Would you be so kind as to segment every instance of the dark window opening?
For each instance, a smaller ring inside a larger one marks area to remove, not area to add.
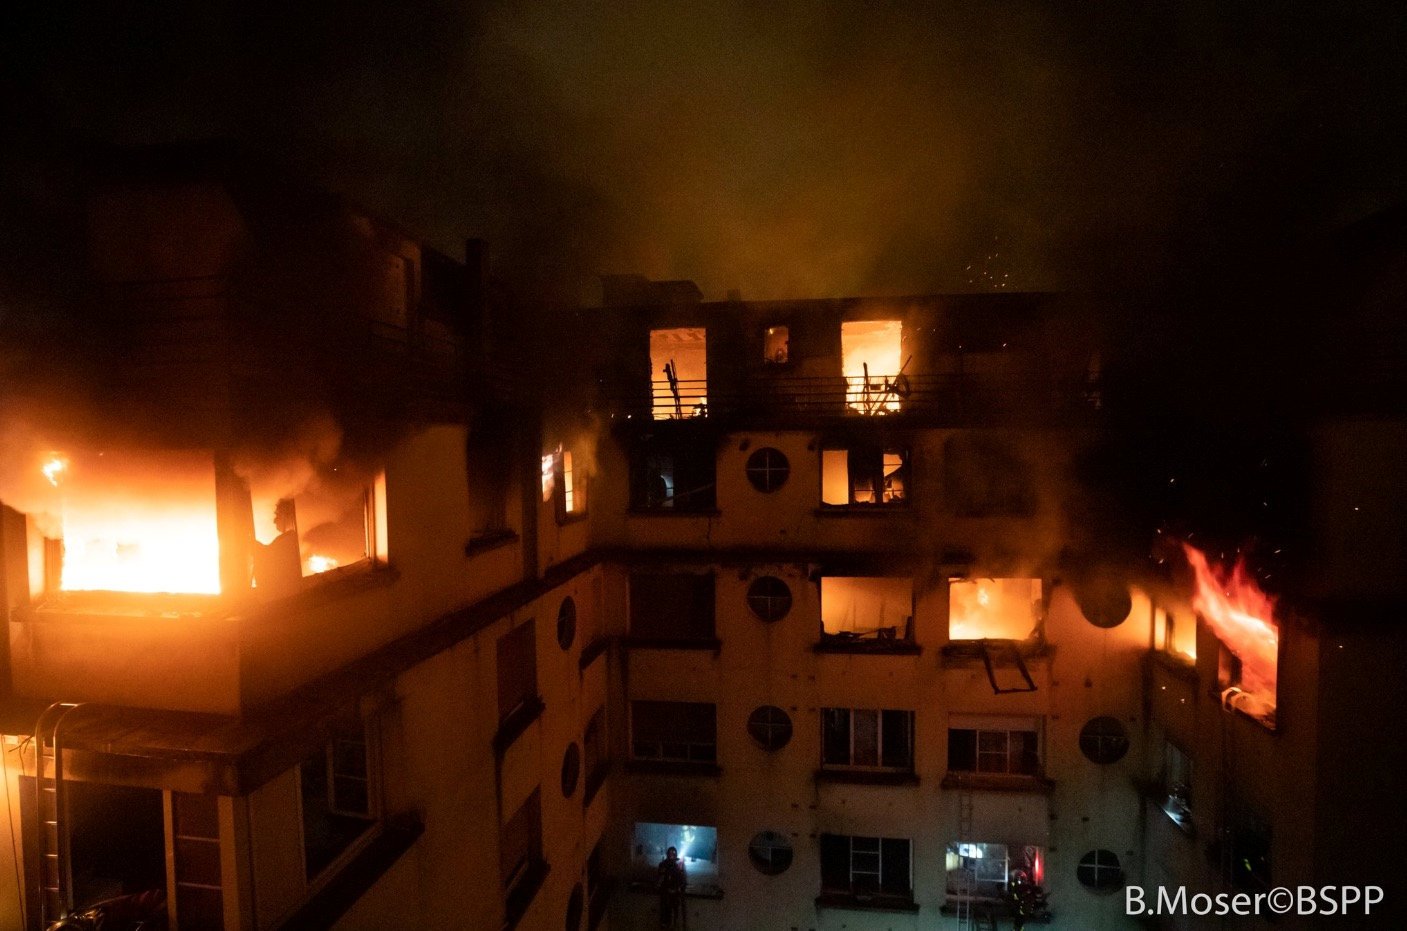
[[[673,573],[642,573],[630,575],[630,633],[635,638],[674,641],[712,640],[715,635],[715,587],[713,574]]]
[[[577,612],[575,602],[571,596],[567,596],[563,600],[559,608],[557,619],[557,640],[561,649],[566,650],[570,649],[575,639],[577,622]]]
[[[1122,887],[1124,883],[1124,872],[1116,854],[1106,849],[1096,849],[1085,854],[1081,859],[1077,868],[1077,878],[1080,883],[1096,892],[1112,892]]]
[[[580,751],[576,743],[569,743],[564,753],[560,774],[562,795],[568,798],[575,792],[581,772],[581,756]]]
[[[1189,756],[1173,743],[1164,741],[1161,778],[1163,811],[1178,827],[1187,828],[1191,826],[1192,802],[1191,779],[1191,761]]]
[[[716,762],[716,706],[710,703],[631,701],[631,726],[632,754],[636,759],[680,762],[711,763]]]
[[[594,712],[584,730],[582,744],[582,763],[586,776],[586,801],[589,802],[604,779],[609,760],[607,745],[605,707],[603,706]]]
[[[373,826],[375,814],[370,765],[364,725],[360,720],[339,722],[335,735],[323,750],[306,758],[299,766],[306,874],[309,880],[316,878]]]
[[[785,581],[773,576],[763,576],[754,580],[749,586],[747,593],[747,600],[750,610],[761,620],[770,622],[782,619],[789,613],[792,603],[792,594]]]
[[[510,481],[515,469],[513,461],[515,438],[508,418],[480,413],[469,427],[466,450],[466,465],[469,489],[470,537],[488,537],[508,532],[507,516]]]
[[[948,734],[948,772],[1033,776],[1039,774],[1038,734],[1034,728],[1027,730],[1005,729],[950,728]]]
[[[891,710],[824,708],[822,712],[822,765],[828,767],[913,771],[914,712],[905,710]]]
[[[912,901],[911,860],[911,842],[907,839],[867,837],[822,834],[820,839],[823,892],[859,898],[887,896],[906,901]]]
[[[1233,808],[1238,809],[1229,836],[1229,878],[1234,888],[1254,892],[1264,892],[1272,888],[1271,856],[1272,840],[1271,829],[1265,821],[1238,804],[1233,804]]]
[[[789,743],[793,733],[793,724],[788,714],[782,709],[775,706],[765,705],[757,708],[750,714],[747,724],[748,732],[763,750],[774,751],[781,749]]]
[[[745,469],[749,482],[759,491],[769,493],[777,490],[783,486],[789,477],[790,470],[788,458],[781,451],[771,447],[763,447],[753,452],[748,458]]]
[[[523,914],[536,891],[542,872],[543,861],[542,846],[540,790],[534,789],[532,793],[500,828],[500,871],[502,887],[505,891],[509,921],[514,921]]]
[[[218,800],[215,796],[172,792],[173,857],[176,877],[176,904],[182,925],[193,928],[223,927],[224,915],[218,808]]]
[[[1090,720],[1082,729],[1079,738],[1079,745],[1083,754],[1095,764],[1106,765],[1118,762],[1126,755],[1130,747],[1130,740],[1124,727],[1117,719],[1107,716],[1100,716]]]
[[[502,725],[538,701],[538,688],[536,676],[536,656],[535,623],[530,619],[501,637],[497,644],[497,674],[499,721]]]
[[[654,437],[636,450],[631,464],[631,507],[638,510],[672,512],[710,512],[716,507],[716,450],[712,443]]]
[[[793,861],[793,848],[785,836],[775,831],[763,831],[753,836],[749,844],[749,859],[758,871],[769,876],[778,875],[787,870]]]

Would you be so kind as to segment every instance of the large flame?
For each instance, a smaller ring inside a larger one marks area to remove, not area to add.
[[[60,587],[64,590],[216,594],[220,593],[219,548],[216,519],[214,469],[211,454],[170,451],[131,453],[125,451],[69,456],[54,454],[40,468],[56,491],[63,547]]]
[[[951,579],[949,585],[949,635],[951,640],[1002,639],[1025,640],[1033,635],[1039,621],[1042,596],[1041,580],[1030,578],[979,578],[975,579]]]
[[[842,365],[847,387],[846,392],[847,405],[854,411],[867,414],[896,413],[900,408],[900,399],[895,387],[901,369],[902,325],[901,320],[875,320],[871,321],[847,321],[842,323]]]
[[[1247,574],[1244,558],[1238,558],[1230,572],[1210,564],[1205,554],[1185,542],[1182,548],[1195,575],[1195,589],[1192,600],[1193,609],[1204,619],[1218,639],[1241,662],[1240,692],[1249,696],[1250,704],[1245,710],[1258,716],[1272,716],[1276,705],[1279,632],[1274,616],[1274,601]]]

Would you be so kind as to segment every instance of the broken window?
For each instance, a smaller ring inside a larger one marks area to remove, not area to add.
[[[306,876],[310,882],[316,878],[373,827],[377,813],[365,725],[358,717],[338,722],[332,737],[325,746],[302,762],[299,767]]]
[[[953,513],[959,516],[974,517],[1002,515],[1011,516],[1030,516],[1036,509],[1035,492],[1030,477],[1030,469],[1012,445],[996,438],[963,433],[945,440],[943,451],[943,469],[946,498]]]
[[[536,675],[536,654],[535,621],[529,620],[499,638],[496,649],[499,721],[501,726],[517,715],[538,704],[538,687]]]
[[[631,736],[632,754],[634,759],[698,763],[713,763],[716,759],[716,705],[709,703],[654,701],[631,701]]]
[[[649,640],[678,641],[709,641],[715,638],[715,580],[711,573],[661,573],[637,572],[630,575],[630,632],[633,637]]]
[[[1160,776],[1163,797],[1162,810],[1178,827],[1187,828],[1191,827],[1191,759],[1181,748],[1169,741],[1165,741],[1163,746],[1162,769]]]
[[[526,911],[541,879],[543,863],[540,789],[536,788],[500,828],[500,874],[506,900],[506,910],[511,919],[516,919]]]
[[[893,506],[906,504],[909,469],[909,452],[902,447],[859,446],[845,449],[823,449],[822,454],[822,505],[830,507],[869,506]]]
[[[313,480],[300,492],[291,496],[281,495],[276,484],[256,481],[251,483],[255,538],[253,566],[254,586],[266,595],[280,595],[299,588],[299,580],[336,569],[387,561],[386,488],[384,471],[365,485]]]
[[[1036,636],[1044,613],[1042,580],[1035,578],[984,578],[970,579],[952,578],[949,583],[949,636],[951,640],[1001,639],[1026,640]]]
[[[914,712],[906,710],[823,708],[822,713],[822,728],[823,732],[822,767],[900,771],[913,771]]]
[[[948,735],[948,772],[953,773],[968,773],[1034,776],[1040,772],[1039,737],[1039,720],[1032,718],[1006,718],[994,716],[955,716],[950,719]]]
[[[653,419],[659,420],[682,419],[707,416],[707,372],[706,329],[699,327],[650,330],[650,346]]]
[[[785,365],[789,360],[789,327],[784,325],[766,327],[764,335],[764,363],[772,365]]]
[[[668,437],[656,436],[645,439],[633,452],[631,467],[631,507],[635,510],[688,513],[709,512],[715,509],[716,451],[712,442],[688,437]]]
[[[906,901],[912,901],[911,841],[907,839],[822,834],[820,838],[822,892],[845,896],[862,896],[885,895]]]
[[[822,639],[841,642],[912,640],[913,584],[911,577],[870,577],[828,576],[821,579],[821,603]]]
[[[669,847],[673,847],[684,869],[687,890],[693,892],[717,891],[719,878],[717,828],[709,826],[636,822],[632,834],[632,871],[641,879],[654,886],[658,878],[658,864],[666,858]]]
[[[976,843],[960,842],[947,845],[945,854],[946,890],[949,900],[986,901],[999,901],[1005,898],[1013,873],[1020,871],[1032,883],[1038,886],[1044,883],[1044,849],[1034,845],[1017,846],[995,843]]]
[[[875,320],[871,321],[847,321],[842,323],[841,333],[843,374],[846,382],[846,402],[849,409],[862,414],[873,415],[898,412],[907,389],[902,355],[902,323],[898,320]]]

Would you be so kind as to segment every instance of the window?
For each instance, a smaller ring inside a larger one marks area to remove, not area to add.
[[[1110,892],[1118,889],[1124,885],[1124,872],[1116,854],[1106,849],[1096,849],[1085,854],[1081,859],[1077,868],[1077,877],[1080,883],[1097,892]]]
[[[1006,844],[960,842],[947,845],[945,857],[946,879],[946,891],[949,898],[996,901],[1004,899],[1012,868],[1009,848]],[[1039,854],[1034,854],[1031,859],[1038,859]],[[1028,877],[1032,873],[1028,867]]]
[[[681,642],[694,641],[711,641],[715,636],[714,579],[713,574],[673,573],[668,574],[639,572],[630,574],[630,632],[633,637],[644,639]]]
[[[559,607],[557,619],[557,640],[561,649],[565,651],[570,649],[575,639],[577,620],[577,613],[574,599],[570,596],[566,596]]]
[[[654,420],[680,419],[707,416],[707,370],[706,329],[693,327],[650,330],[652,406]]]
[[[513,453],[518,447],[509,418],[497,412],[481,411],[474,418],[469,428],[466,445],[466,464],[469,493],[470,531],[471,538],[488,538],[508,533],[507,510],[510,486],[515,469]]]
[[[902,359],[902,322],[898,320],[843,321],[841,329],[842,365],[846,383],[846,402],[849,409],[858,413],[872,415],[899,412],[903,390],[900,377],[907,364]]]
[[[634,826],[632,841],[632,868],[637,877],[648,881],[653,888],[659,863],[666,858],[668,848],[674,847],[685,871],[686,889],[695,892],[717,890],[719,878],[717,828],[709,826],[637,822]]]
[[[500,871],[502,887],[505,892],[509,922],[514,923],[526,910],[539,886],[543,871],[540,790],[535,788],[525,801],[500,828]]]
[[[912,771],[913,763],[914,712],[906,710],[890,710],[823,708],[822,713],[822,766],[858,769]]]
[[[793,860],[793,850],[791,844],[784,835],[774,831],[763,831],[753,836],[749,844],[749,858],[755,868],[766,876],[778,875],[788,869]]]
[[[306,877],[311,881],[323,872],[373,826],[377,811],[365,724],[358,719],[337,722],[333,736],[323,749],[305,759],[299,766]]]
[[[1231,802],[1232,820],[1229,833],[1230,853],[1230,882],[1236,889],[1248,891],[1266,891],[1272,888],[1271,855],[1272,841],[1271,828],[1265,820],[1245,806],[1240,800],[1233,798]]]
[[[943,469],[945,495],[953,514],[964,517],[1007,516],[1031,516],[1036,510],[1036,498],[1030,468],[1017,452],[1015,446],[996,438],[970,434],[959,434],[946,440],[943,447]]]
[[[560,775],[562,795],[568,798],[574,793],[579,780],[581,769],[581,756],[577,743],[569,743],[564,753]]]
[[[1033,578],[990,578],[962,579],[954,578],[949,581],[949,635],[951,640],[997,639],[1025,640],[1036,636],[1044,613],[1042,580]]]
[[[609,761],[606,727],[606,708],[602,706],[593,713],[584,730],[582,744],[583,768],[586,774],[585,802],[589,804],[606,777]]]
[[[387,562],[386,496],[384,472],[368,485],[350,491],[336,482],[322,483],[315,480],[294,496],[283,496],[279,483],[255,479],[250,482],[256,542],[252,556],[254,585],[261,593],[277,595],[298,589],[300,580],[353,565]]]
[[[900,447],[859,446],[855,448],[822,449],[822,507],[860,507],[903,506],[907,501],[909,458],[908,450]]]
[[[770,751],[779,750],[789,742],[793,733],[793,726],[790,717],[783,709],[768,704],[757,708],[750,714],[747,724],[748,732],[763,749]]]
[[[1191,759],[1183,750],[1169,741],[1164,741],[1163,756],[1160,782],[1163,792],[1162,810],[1178,827],[1187,828],[1191,826],[1192,799],[1191,794]]]
[[[912,640],[913,589],[912,579],[893,577],[868,577],[828,576],[822,578],[820,586],[822,631],[822,641],[843,642],[874,641]]]
[[[716,507],[716,448],[711,440],[685,436],[648,436],[640,439],[632,451],[631,506],[635,510],[669,512],[708,512]]]
[[[768,326],[764,333],[763,362],[770,365],[785,365],[789,360],[789,327],[785,325]]]
[[[1118,762],[1128,753],[1130,743],[1126,730],[1117,719],[1107,716],[1099,716],[1088,721],[1082,729],[1079,738],[1079,745],[1083,754],[1095,764],[1106,765]]]
[[[822,834],[820,839],[823,892],[851,897],[889,896],[906,901],[912,901],[911,858],[911,842],[907,839],[868,837]]]
[[[771,447],[763,447],[753,452],[748,458],[745,469],[748,479],[757,490],[767,493],[777,490],[784,484],[789,476],[789,461],[783,452]]]
[[[499,638],[497,645],[497,665],[499,720],[501,726],[517,715],[524,714],[538,704],[538,688],[536,676],[536,656],[535,623],[531,619]]]
[[[175,862],[176,900],[182,922],[191,927],[223,927],[223,899],[218,810],[217,796],[171,792],[172,829],[172,855]]]
[[[1103,629],[1112,629],[1123,623],[1129,616],[1132,610],[1132,601],[1128,588],[1116,580],[1104,578],[1078,581],[1072,586],[1073,594],[1082,614],[1091,625]]]
[[[1196,621],[1193,615],[1181,615],[1162,607],[1155,607],[1153,615],[1155,645],[1158,650],[1185,663],[1195,663],[1196,655]]]
[[[747,600],[750,610],[761,620],[770,622],[780,620],[788,614],[792,603],[791,591],[784,581],[773,576],[763,576],[754,580],[749,586],[747,593]]]
[[[631,701],[632,753],[635,759],[701,763],[713,763],[716,759],[716,706],[710,703],[654,701]]]
[[[948,771],[952,773],[967,773],[1032,776],[1040,774],[1039,744],[1039,725],[1037,719],[1007,718],[995,716],[955,716],[950,719],[948,735]]]

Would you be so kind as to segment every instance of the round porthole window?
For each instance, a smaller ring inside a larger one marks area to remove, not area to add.
[[[756,742],[765,750],[774,751],[781,749],[790,741],[793,731],[792,721],[784,710],[776,706],[764,705],[754,710],[748,718],[747,729]]]
[[[1079,745],[1082,752],[1088,759],[1097,764],[1105,765],[1117,762],[1126,755],[1130,747],[1130,742],[1125,728],[1117,719],[1107,716],[1100,716],[1092,719],[1083,727],[1079,737]]]
[[[784,484],[789,476],[789,462],[785,454],[779,450],[771,447],[762,447],[753,452],[748,458],[745,468],[749,480],[754,487],[766,494],[778,489]]]
[[[753,836],[749,844],[749,857],[754,867],[765,875],[777,875],[789,868],[793,859],[793,849],[786,836],[774,831],[763,831]]]
[[[756,579],[750,584],[747,593],[747,599],[750,609],[759,619],[770,622],[779,620],[786,616],[792,604],[792,596],[789,588],[784,581],[773,576],[764,576]]]
[[[564,797],[570,797],[574,792],[577,786],[580,774],[581,763],[580,758],[580,750],[574,741],[568,745],[564,753],[561,769],[561,787]]]
[[[560,647],[564,650],[570,649],[575,639],[577,614],[574,600],[571,596],[567,596],[560,605],[557,620],[557,639]]]
[[[1105,629],[1116,627],[1128,618],[1132,610],[1131,596],[1126,586],[1110,581],[1096,581],[1076,584],[1073,593],[1082,614],[1094,626]]]
[[[1077,870],[1077,877],[1080,883],[1093,891],[1107,893],[1121,888],[1124,883],[1124,875],[1122,867],[1116,854],[1106,849],[1097,849],[1087,853],[1081,858]]]

